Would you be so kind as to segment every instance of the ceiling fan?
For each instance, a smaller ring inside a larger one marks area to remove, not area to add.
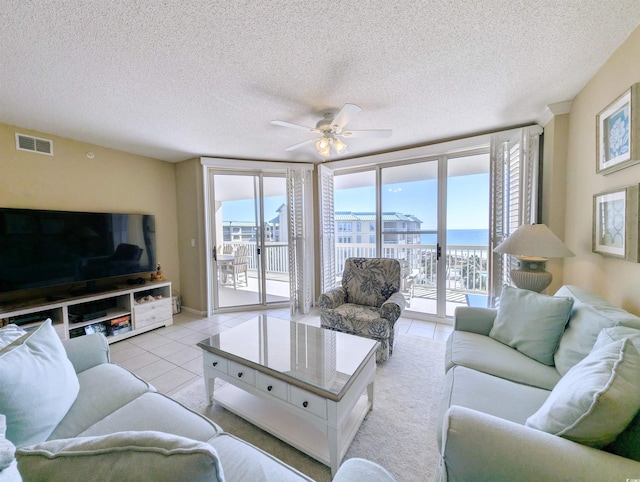
[[[332,151],[339,155],[347,151],[347,146],[342,139],[353,138],[384,138],[392,136],[392,130],[388,129],[360,130],[344,130],[346,124],[360,112],[361,108],[354,104],[345,104],[335,115],[332,113],[326,113],[322,119],[318,121],[315,127],[309,127],[278,120],[271,121],[271,124],[298,129],[317,134],[319,134],[319,137],[315,137],[298,143],[288,147],[284,150],[291,151],[309,144],[314,143],[318,152],[322,157],[327,158],[331,156]]]

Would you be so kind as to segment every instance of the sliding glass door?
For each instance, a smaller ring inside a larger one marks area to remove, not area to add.
[[[288,230],[286,199],[286,178],[282,176],[272,176],[240,172],[233,173],[210,171],[211,257],[210,281],[214,310],[221,309],[244,308],[249,306],[288,302],[290,290],[289,283]]]
[[[481,303],[487,299],[489,275],[489,217],[490,196],[488,147],[454,156],[445,156],[370,168],[356,172],[336,173],[334,178],[335,252],[336,274],[340,277],[346,257],[353,256],[394,258],[400,261],[402,268],[402,291],[408,303],[407,312],[436,318],[451,317],[457,306]]]
[[[400,260],[402,270],[402,290],[411,310],[431,315],[438,315],[438,295],[442,285],[438,280],[438,275],[441,269],[439,265],[441,250],[438,238],[439,226],[438,208],[439,204],[438,167],[440,162],[436,159],[407,164],[380,168],[381,186],[380,190],[381,256]]]

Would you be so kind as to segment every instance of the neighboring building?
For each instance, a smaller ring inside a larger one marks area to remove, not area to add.
[[[335,211],[336,244],[376,244],[376,216],[374,212]],[[420,234],[407,234],[405,233],[420,231],[422,222],[416,216],[395,212],[383,212],[382,217],[384,237],[384,244],[420,244]]]
[[[228,243],[241,242],[252,242],[256,240],[256,226],[254,222],[232,221],[222,221],[223,235],[223,240]],[[265,241],[274,241],[274,227],[270,222],[266,222],[264,227]]]
[[[232,243],[235,242],[254,242],[256,239],[256,224],[250,221],[223,221],[222,224],[224,242]],[[277,216],[270,220],[265,222],[264,233],[266,242],[288,242],[288,224],[285,222],[287,214],[286,204],[283,204],[276,210]]]

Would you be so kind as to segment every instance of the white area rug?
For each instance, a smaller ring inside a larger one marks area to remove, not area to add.
[[[363,423],[344,458],[361,457],[380,463],[400,481],[428,481],[432,479],[438,462],[438,453],[436,441],[436,424],[444,377],[444,344],[425,338],[401,335],[396,344],[392,358],[377,366],[374,399],[374,409]],[[171,397],[177,401],[215,421],[225,430],[276,456],[285,462],[318,481],[331,481],[329,468],[217,405],[208,406],[205,397],[203,380],[199,380]]]

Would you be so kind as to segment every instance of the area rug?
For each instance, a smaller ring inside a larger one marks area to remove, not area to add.
[[[344,458],[361,457],[380,463],[400,481],[427,481],[432,480],[438,461],[438,453],[436,441],[436,424],[444,377],[444,343],[420,337],[400,335],[391,358],[377,367],[374,397],[374,409],[364,421]],[[272,454],[317,481],[331,481],[330,470],[324,465],[217,405],[208,406],[205,398],[204,383],[202,379],[171,396],[177,401],[215,421],[225,430]]]

